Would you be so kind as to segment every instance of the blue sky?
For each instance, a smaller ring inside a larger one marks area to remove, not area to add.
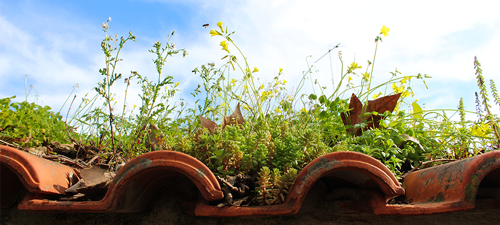
[[[420,82],[414,82],[414,91],[424,109],[457,108],[460,97],[464,97],[466,108],[474,112],[474,93],[477,89],[473,65],[474,56],[478,57],[488,84],[491,78],[500,85],[500,69],[497,65],[500,60],[500,15],[492,1],[420,1],[416,2],[386,1],[262,1],[131,0],[113,1],[61,1],[21,0],[16,1],[0,1],[0,98],[16,95],[15,101],[25,101],[25,76],[29,75],[27,84],[35,87],[39,95],[38,104],[49,105],[57,112],[75,85],[80,86],[75,91],[79,99],[87,93],[93,95],[93,87],[102,79],[98,70],[104,66],[104,57],[100,49],[100,42],[104,36],[101,24],[111,17],[109,35],[126,36],[130,30],[137,38],[136,42],[127,43],[121,56],[124,60],[118,67],[120,72],[127,76],[133,70],[154,79],[156,75],[151,53],[147,52],[156,41],[166,42],[168,34],[176,30],[172,41],[179,48],[186,48],[189,54],[186,58],[174,57],[167,64],[163,73],[173,76],[175,81],[180,83],[181,92],[178,96],[190,101],[190,93],[201,80],[190,72],[196,67],[211,62],[221,66],[220,59],[224,54],[218,45],[221,39],[209,35],[210,28],[216,28],[216,23],[220,21],[236,32],[232,37],[247,57],[251,66],[259,68],[262,81],[275,76],[281,67],[290,89],[294,88],[307,66],[305,59],[310,55],[309,63],[313,63],[334,46],[341,42],[340,47],[332,52],[333,81],[338,81],[340,74],[340,64],[336,55],[341,50],[345,65],[355,61],[366,68],[366,60],[372,60],[375,46],[373,41],[383,24],[390,28],[389,36],[384,38],[378,49],[374,75],[376,81],[388,80],[396,67],[403,75],[428,74],[434,78],[427,80],[428,89]],[[314,65],[318,71],[313,76],[326,86],[331,87],[330,57],[325,57]],[[137,94],[140,89],[136,84],[129,95],[130,104],[140,104]],[[115,88],[120,95],[126,86],[120,81]],[[35,101],[33,90],[27,100]],[[493,106],[495,114],[499,112],[499,106]],[[201,26],[208,22],[211,26],[206,29]],[[67,111],[67,104],[62,115]]]

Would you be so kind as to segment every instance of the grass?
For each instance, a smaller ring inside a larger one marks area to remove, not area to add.
[[[342,76],[335,90],[329,91],[312,80],[310,65],[294,91],[288,91],[281,69],[269,83],[258,83],[258,68],[250,65],[242,52],[231,38],[232,32],[219,21],[218,29],[209,31],[212,37],[221,39],[220,45],[227,54],[223,59],[225,63],[218,69],[211,63],[195,68],[192,72],[201,77],[203,82],[192,93],[195,104],[192,108],[174,102],[178,84],[173,82],[173,77],[163,75],[162,70],[169,58],[181,54],[185,57],[187,53],[185,49],[176,49],[170,41],[171,34],[166,43],[156,42],[150,52],[155,55],[154,63],[157,70],[157,80],[152,81],[135,70],[124,79],[127,86],[124,95],[124,107],[119,114],[114,99],[113,84],[124,76],[114,72],[120,62],[120,52],[130,40],[134,41],[136,37],[130,33],[128,37],[108,36],[109,20],[102,25],[105,36],[101,44],[105,59],[105,65],[99,72],[103,78],[95,88],[96,94],[90,98],[84,97],[69,121],[63,121],[60,112],[54,114],[48,106],[44,107],[25,101],[17,103],[11,101],[15,97],[0,99],[0,141],[27,148],[52,145],[56,142],[73,145],[72,156],[87,162],[92,161],[110,165],[111,171],[119,164],[147,152],[163,149],[182,152],[191,155],[207,165],[218,177],[242,175],[257,178],[255,182],[254,204],[276,204],[280,202],[298,172],[311,161],[322,155],[338,151],[354,151],[364,153],[381,161],[399,178],[406,172],[416,167],[435,164],[450,160],[467,158],[499,147],[499,116],[492,114],[488,91],[478,60],[473,61],[480,92],[476,94],[477,112],[465,112],[461,98],[457,110],[422,110],[417,101],[405,102],[409,96],[413,96],[412,81],[425,81],[429,75],[403,75],[396,70],[388,81],[378,84],[372,83],[373,71],[379,42],[388,35],[389,29],[384,25],[376,39],[373,62],[368,61],[365,72],[359,72],[363,67],[352,61],[345,69],[341,52],[338,56],[342,66]],[[401,94],[394,110],[377,112],[364,107],[361,113],[362,118],[358,123],[352,124],[343,122],[341,116],[355,113],[349,104],[351,99],[341,98],[345,94],[355,93],[364,105],[374,104],[373,100],[396,94]],[[126,112],[128,88],[135,79],[142,89],[140,96],[143,105]],[[493,79],[489,88],[495,104],[500,105],[500,101]],[[447,115],[451,112],[459,112],[460,120],[451,120]],[[466,121],[466,113],[478,114],[478,120]],[[303,86],[310,82],[314,93],[304,93]],[[229,75],[237,71],[242,74],[241,80]],[[380,120],[370,126],[370,119],[380,115]],[[361,78],[359,85],[352,82],[353,75]],[[354,129],[362,130],[358,134],[348,131]],[[98,105],[99,100],[103,100],[104,104]]]

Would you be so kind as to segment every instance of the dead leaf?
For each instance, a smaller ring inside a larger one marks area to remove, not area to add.
[[[203,128],[207,128],[212,135],[214,133],[216,128],[218,127],[216,123],[210,120],[205,118],[200,115],[199,117],[200,119],[202,129]]]
[[[234,112],[228,117],[224,116],[222,123],[222,129],[223,129],[228,125],[239,124],[243,124],[245,121],[241,112],[240,107],[240,103],[238,103],[236,107]]]
[[[105,194],[110,184],[115,177],[115,173],[109,172],[105,172],[105,170],[101,168],[97,167],[93,167],[89,168],[85,168],[80,171],[80,175],[81,179],[75,184],[64,191],[70,193],[82,193],[88,196],[94,196],[98,195]]]
[[[52,141],[50,147],[52,147],[53,151],[59,154],[68,154],[75,150],[74,144],[62,144],[56,141]]]
[[[91,186],[99,184],[105,182],[106,180],[105,175],[104,177],[105,170],[100,168],[101,167],[90,167],[92,168],[87,168],[83,169],[80,171],[81,179],[83,179],[86,186]]]
[[[418,139],[414,137],[410,136],[407,134],[403,134],[402,136],[405,141],[409,141],[414,143],[418,145],[421,150],[425,151],[425,150],[421,144],[420,143]]]
[[[362,104],[355,94],[352,94],[349,106],[350,111],[346,113],[341,113],[341,117],[344,125],[351,125],[354,127],[348,128],[348,132],[354,135],[360,136],[362,132],[361,128],[355,128],[354,125],[362,123],[367,123],[365,130],[372,128],[379,128],[379,121],[384,117],[380,116],[386,111],[393,111],[401,94],[402,93],[398,93],[398,94],[382,97],[375,100],[369,101],[367,105],[363,106]],[[362,116],[367,112],[377,112],[379,115],[374,115]]]

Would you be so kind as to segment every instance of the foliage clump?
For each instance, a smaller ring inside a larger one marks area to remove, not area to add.
[[[124,79],[126,84],[124,104],[120,114],[116,107],[116,94],[111,89],[123,75],[114,72],[118,62],[123,61],[118,56],[126,41],[137,39],[130,32],[127,38],[113,38],[107,35],[109,19],[103,26],[105,37],[101,45],[106,58],[105,65],[99,72],[104,77],[95,89],[96,93],[93,98],[83,98],[67,125],[59,114],[50,112],[50,107],[41,107],[28,102],[11,103],[11,98],[0,99],[0,137],[28,147],[37,146],[50,141],[75,144],[76,157],[82,157],[89,166],[93,163],[108,164],[112,171],[120,164],[143,153],[158,150],[168,150],[186,153],[206,164],[218,177],[227,194],[254,196],[253,200],[240,200],[262,205],[278,204],[284,202],[298,172],[313,160],[325,154],[338,151],[354,151],[364,153],[381,161],[398,177],[425,164],[449,160],[461,159],[499,148],[499,116],[491,113],[485,82],[478,61],[474,61],[480,92],[476,96],[478,121],[467,120],[466,113],[475,114],[465,110],[462,98],[457,110],[423,110],[418,103],[418,99],[407,103],[415,94],[411,84],[412,79],[422,81],[425,86],[428,75],[404,75],[396,69],[387,81],[380,84],[372,84],[373,72],[378,44],[388,35],[389,29],[384,26],[375,40],[376,44],[374,58],[367,64],[365,72],[358,72],[363,66],[355,62],[344,68],[341,51],[338,56],[342,66],[341,77],[334,90],[329,91],[312,78],[313,66],[309,65],[293,91],[288,91],[281,67],[268,83],[261,83],[258,77],[259,69],[251,66],[242,52],[233,41],[231,32],[219,22],[218,28],[210,31],[210,35],[224,39],[219,43],[226,55],[221,66],[217,68],[213,62],[201,66],[191,71],[202,80],[192,93],[194,105],[190,105],[182,98],[179,104],[171,101],[179,90],[173,76],[163,76],[163,68],[168,58],[180,53],[185,57],[187,53],[185,49],[176,49],[170,39],[175,33],[170,34],[167,43],[156,42],[150,51],[156,58],[157,82],[150,81],[147,76],[134,71]],[[140,96],[142,105],[130,107],[127,103],[127,94],[133,78],[142,89]],[[390,107],[375,107],[374,102],[382,102],[383,96],[399,96]],[[500,105],[497,91],[494,82],[490,81],[490,88],[496,104]],[[304,93],[303,87],[307,80],[311,81],[312,93]],[[454,119],[446,113],[459,113],[459,120]],[[234,206],[232,197],[226,203]],[[351,106],[354,99],[359,107]],[[345,94],[355,96],[346,99]],[[234,107],[234,112],[227,116]]]

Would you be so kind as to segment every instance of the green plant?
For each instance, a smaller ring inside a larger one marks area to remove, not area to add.
[[[105,37],[101,44],[105,57],[105,67],[99,71],[104,77],[94,90],[98,93],[88,99],[86,94],[68,122],[73,125],[67,129],[59,114],[50,112],[50,108],[28,103],[11,103],[11,98],[0,99],[0,132],[4,137],[13,138],[24,146],[35,146],[52,141],[66,142],[65,135],[81,149],[89,163],[96,162],[114,164],[117,159],[125,161],[146,152],[162,149],[182,152],[197,158],[219,177],[235,176],[256,177],[255,191],[249,194],[256,198],[254,203],[264,205],[283,203],[299,171],[316,158],[335,151],[354,151],[364,153],[381,161],[399,178],[409,170],[434,163],[466,158],[499,147],[498,124],[500,118],[492,113],[479,62],[475,59],[474,65],[480,91],[476,96],[478,121],[468,121],[466,115],[473,112],[465,110],[462,98],[457,109],[422,109],[417,99],[407,102],[410,96],[415,96],[411,81],[420,80],[427,86],[424,79],[431,77],[425,74],[404,75],[396,69],[390,73],[388,80],[379,84],[372,83],[378,46],[383,36],[387,38],[389,29],[384,26],[376,37],[373,62],[369,61],[364,72],[358,72],[363,66],[353,61],[345,69],[341,51],[338,56],[342,66],[340,80],[331,92],[313,78],[313,65],[307,64],[307,68],[293,93],[287,90],[287,81],[283,79],[283,70],[279,68],[276,75],[267,83],[260,83],[258,68],[250,66],[244,54],[231,38],[234,33],[222,28],[222,21],[217,24],[219,29],[210,31],[211,36],[222,37],[220,45],[227,55],[222,58],[223,64],[217,68],[213,62],[203,65],[191,71],[202,80],[192,93],[195,105],[190,107],[181,100],[180,105],[171,102],[178,90],[173,76],[163,76],[163,68],[168,58],[182,52],[186,56],[186,49],[175,49],[175,45],[170,42],[171,34],[165,44],[157,41],[149,51],[155,55],[154,63],[157,71],[157,81],[153,82],[135,70],[125,80],[126,87],[123,108],[120,113],[116,113],[116,93],[112,93],[111,88],[123,75],[115,73],[121,49],[128,40],[136,40],[130,32],[127,38],[113,38],[107,35],[110,19],[102,25]],[[141,105],[129,107],[127,100],[128,88],[136,78],[141,88]],[[371,107],[389,95],[400,97],[393,111],[380,111]],[[350,105],[350,99],[343,97],[352,93],[363,101],[357,112]],[[500,102],[494,82],[490,80],[490,87],[495,104]],[[312,86],[312,93],[303,93],[303,87],[309,79]],[[348,124],[340,115],[360,115]],[[450,113],[458,113],[460,119],[454,119]],[[232,115],[227,116],[235,104],[236,108]],[[79,127],[79,134],[74,133],[74,127]],[[97,102],[104,99],[102,106]]]
[[[24,147],[35,147],[55,141],[62,143],[69,143],[66,140],[65,124],[60,114],[52,112],[50,107],[48,106],[43,107],[34,103],[29,103],[25,101],[16,103],[17,102],[11,102],[16,96],[0,99],[0,139],[7,139]]]

